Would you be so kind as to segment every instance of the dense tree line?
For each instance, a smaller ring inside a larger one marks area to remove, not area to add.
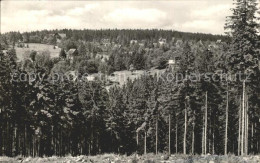
[[[6,54],[0,52],[0,59],[0,155],[14,156],[18,155],[31,156],[57,155],[62,156],[69,154],[75,155],[88,154],[94,155],[101,153],[112,152],[126,154],[138,153],[143,154],[150,152],[156,153],[161,152],[191,154],[223,154],[232,153],[240,155],[251,154],[259,154],[260,148],[260,99],[259,36],[257,32],[258,25],[255,21],[256,4],[255,0],[237,1],[233,15],[228,19],[226,27],[230,30],[231,43],[227,44],[221,44],[214,48],[209,48],[207,41],[184,40],[170,47],[170,50],[156,49],[164,51],[163,56],[170,58],[180,58],[177,66],[167,68],[164,73],[153,75],[144,75],[134,80],[129,80],[122,86],[116,86],[106,90],[103,80],[88,81],[70,76],[63,76],[62,80],[57,80],[56,72],[62,74],[71,69],[66,65],[71,64],[61,59],[50,59],[46,53],[36,54],[32,53],[28,59],[18,65],[15,49],[9,49]],[[111,50],[111,56],[107,63],[114,71],[133,68],[139,69],[149,69],[152,60],[146,59],[157,53],[150,55],[141,48],[133,46],[133,51],[122,48]],[[93,56],[80,55],[87,52],[85,45],[78,43],[79,58],[81,67],[73,66],[83,72],[93,73],[97,67]],[[91,31],[101,36],[92,35],[97,40],[121,31],[112,31]],[[141,39],[148,37],[152,39],[157,37],[150,30],[135,34]],[[122,31],[132,33],[127,30],[121,30],[123,36],[129,36]],[[155,61],[163,65],[164,58]],[[227,78],[226,74],[231,74],[233,78]],[[165,36],[173,37],[166,31]],[[120,56],[116,58],[114,51]],[[68,45],[75,45],[68,41]],[[27,80],[30,76],[34,80]],[[249,73],[251,78],[246,78]]]
[[[26,43],[42,43],[55,44],[57,40],[53,37],[51,37],[46,40],[46,36],[57,33],[65,33],[67,38],[75,40],[82,40],[88,42],[99,42],[103,39],[108,39],[112,42],[118,43],[122,45],[126,45],[129,44],[130,40],[146,40],[147,43],[157,42],[159,38],[164,38],[168,41],[172,40],[173,37],[178,39],[187,40],[193,40],[200,41],[198,40],[207,41],[216,41],[220,39],[224,41],[228,41],[229,37],[222,35],[216,35],[199,33],[195,33],[181,32],[173,30],[159,30],[155,29],[139,30],[113,29],[93,30],[87,29],[81,30],[65,29],[60,30],[47,30],[28,32],[21,33],[19,32],[10,32],[2,34],[1,39],[3,43],[7,43],[12,44],[15,42],[22,41]]]

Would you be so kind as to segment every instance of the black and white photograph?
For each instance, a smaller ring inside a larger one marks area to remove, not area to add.
[[[255,0],[0,0],[0,163],[6,163],[260,163],[260,0]]]

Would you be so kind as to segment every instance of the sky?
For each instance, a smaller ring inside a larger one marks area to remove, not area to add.
[[[231,16],[232,0],[169,0],[165,1],[161,0],[149,0],[151,1],[139,0],[132,1],[128,0],[119,0],[115,1],[111,0],[99,1],[71,1],[65,0],[61,1],[33,0],[28,1],[22,0],[6,0],[1,2],[1,33],[12,31],[19,31],[21,32],[48,29],[62,29],[66,28],[75,29],[105,29],[109,28],[126,29],[167,29],[188,32],[193,32],[219,34],[224,34],[224,27],[226,16]]]

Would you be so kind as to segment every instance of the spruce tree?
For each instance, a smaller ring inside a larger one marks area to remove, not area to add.
[[[242,113],[242,125],[241,154],[247,153],[247,143],[244,147],[245,137],[244,135],[247,135],[244,130],[246,126],[245,122],[246,122],[243,118],[249,116],[249,123],[255,124],[255,119],[259,118],[259,111],[255,108],[259,107],[259,92],[260,88],[259,81],[259,61],[260,57],[259,48],[259,37],[257,34],[258,27],[256,13],[258,10],[258,4],[256,0],[238,0],[234,3],[236,7],[232,9],[233,15],[227,18],[226,28],[229,29],[229,33],[232,39],[231,44],[229,62],[230,69],[233,74],[237,75],[238,73],[242,73],[242,81],[235,82],[235,85],[239,93],[242,94],[243,99],[242,104],[242,110],[245,110],[245,95],[247,91],[249,94],[248,100],[249,102],[249,107],[247,112]],[[250,83],[247,78],[250,74]],[[256,143],[255,141],[251,143]]]

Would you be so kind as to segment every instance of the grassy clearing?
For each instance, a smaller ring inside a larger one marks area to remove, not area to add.
[[[25,48],[22,48],[15,46],[16,54],[17,52],[18,61],[20,61],[24,59],[26,55],[27,53],[28,55],[28,51],[32,51],[33,50],[39,52],[46,51],[46,50],[50,52],[50,56],[51,58],[58,57],[61,49],[59,48],[54,49],[53,47],[55,46],[51,45],[35,43],[28,43],[29,47],[30,48],[23,47]],[[28,45],[26,44],[25,44],[26,46]]]
[[[232,155],[226,156],[209,155],[205,156],[195,155],[196,156],[182,155],[172,155],[170,156],[161,154],[157,155],[152,154],[148,154],[144,156],[133,155],[129,156],[112,154],[102,154],[104,155],[90,156],[80,156],[74,157],[70,156],[62,157],[58,157],[54,156],[50,157],[42,157],[44,158],[36,157],[37,158],[27,157],[28,158],[20,157],[11,158],[5,157],[0,157],[0,162],[12,162],[35,163],[40,163],[45,162],[49,163],[53,162],[60,163],[74,163],[78,162],[95,163],[260,163],[260,156],[252,156],[240,157]]]

